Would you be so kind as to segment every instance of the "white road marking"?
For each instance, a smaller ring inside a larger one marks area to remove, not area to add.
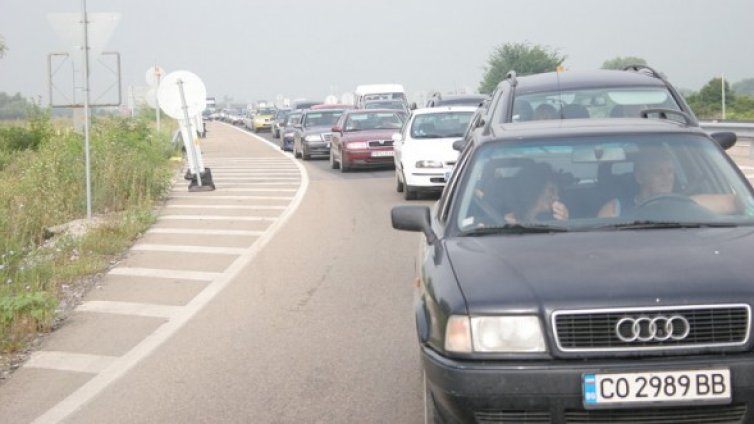
[[[146,233],[159,234],[177,234],[200,235],[217,235],[240,236],[260,236],[265,232],[261,231],[241,230],[221,230],[203,229],[181,228],[154,228],[146,231]]]
[[[124,355],[116,360],[71,394],[34,420],[33,424],[59,423],[72,414],[125,374],[138,363],[154,351],[195,315],[234,279],[237,277],[285,224],[299,207],[308,188],[309,180],[305,168],[294,160],[302,174],[302,183],[289,207],[253,244],[222,273],[204,273],[213,277],[210,283],[170,320],[158,328],[141,342]],[[277,153],[285,156],[274,144],[262,138],[236,129],[274,147]],[[176,271],[166,271],[171,277],[175,276]],[[114,268],[111,272],[120,269],[125,271],[129,268]],[[165,270],[145,270],[150,272]]]
[[[202,196],[192,195],[174,194],[170,193],[170,198],[189,198],[193,199],[200,198],[208,199],[209,198],[213,199],[226,200],[291,200],[295,197],[287,196],[258,196],[226,195],[210,195]]]
[[[215,272],[207,272],[191,271],[175,270],[148,268],[126,267],[117,267],[112,269],[107,273],[111,275],[146,277],[163,278],[181,280],[213,281],[223,275],[223,273]]]
[[[180,311],[184,307],[180,306],[136,303],[128,302],[102,301],[87,301],[79,305],[75,311],[82,312],[105,313],[111,314],[130,315],[146,317],[166,318],[169,319]]]
[[[246,249],[242,248],[213,247],[205,246],[178,245],[164,244],[158,244],[141,243],[133,245],[131,249],[138,251],[155,251],[164,252],[187,253],[201,253],[212,254],[235,255],[240,255],[244,253]]]
[[[98,373],[112,365],[118,358],[112,356],[96,355],[55,351],[40,351],[32,353],[28,361],[22,366],[25,368],[37,368],[88,373]]]
[[[283,210],[287,207],[283,206],[265,205],[220,205],[184,204],[185,205],[177,204],[173,204],[171,205],[165,205],[164,208],[174,208],[197,209],[230,209],[253,210]]]
[[[266,217],[244,216],[205,215],[166,215],[158,217],[158,220],[198,220],[221,221],[250,221],[254,222],[263,221],[273,221],[277,219],[277,217]]]

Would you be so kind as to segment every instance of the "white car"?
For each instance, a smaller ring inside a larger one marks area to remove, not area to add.
[[[393,136],[394,157],[396,177],[396,191],[404,193],[406,200],[416,199],[418,191],[441,191],[445,185],[447,177],[453,169],[459,152],[452,148],[453,142],[462,138],[476,109],[470,106],[439,107],[414,110],[400,133]]]

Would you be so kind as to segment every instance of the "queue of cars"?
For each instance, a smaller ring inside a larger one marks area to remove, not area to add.
[[[754,293],[747,253],[754,250],[754,189],[724,151],[735,144],[735,133],[705,134],[687,103],[661,74],[645,66],[619,71],[562,72],[520,76],[511,71],[490,97],[465,99],[434,96],[423,110],[370,109],[371,102],[391,102],[393,95],[369,99],[363,89],[360,109],[308,109],[292,113],[282,131],[283,149],[288,139],[296,158],[327,157],[332,168],[344,171],[360,166],[394,165],[396,188],[408,201],[424,190],[442,193],[434,206],[396,206],[390,213],[394,229],[423,233],[417,263],[416,329],[424,377],[426,422],[437,423],[741,423],[754,422],[754,340],[751,336]],[[458,100],[472,105],[442,104]]]

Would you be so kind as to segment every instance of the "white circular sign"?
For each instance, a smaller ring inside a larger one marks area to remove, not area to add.
[[[161,109],[169,116],[176,119],[184,119],[184,110],[180,91],[182,86],[189,117],[199,115],[206,107],[206,87],[198,76],[188,71],[175,71],[162,78],[157,95]]]
[[[159,83],[166,75],[165,70],[158,66],[152,66],[147,69],[146,74],[146,80],[147,84],[151,87],[156,87]]]

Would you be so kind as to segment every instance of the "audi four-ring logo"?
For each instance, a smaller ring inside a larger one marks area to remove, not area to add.
[[[622,341],[628,343],[636,341],[645,342],[654,341],[661,342],[669,340],[677,341],[685,339],[690,333],[690,325],[687,319],[680,315],[666,316],[659,315],[652,317],[645,316],[635,317],[625,317],[619,320],[615,326],[615,332],[618,338]]]

